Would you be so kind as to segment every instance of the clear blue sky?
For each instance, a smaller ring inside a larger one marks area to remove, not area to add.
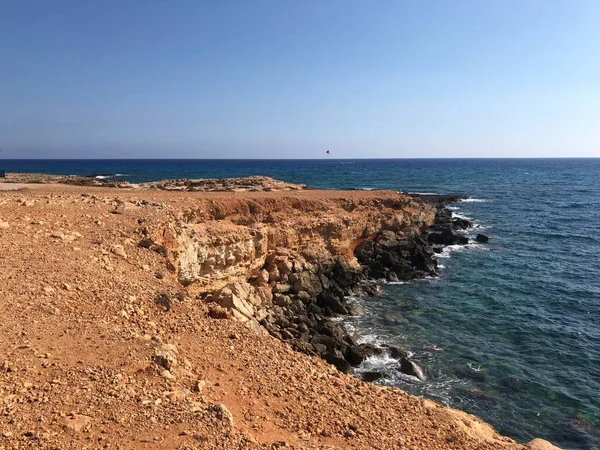
[[[414,1],[358,0],[159,0],[0,0],[0,145],[4,157],[168,157],[219,158],[322,157],[327,148],[337,157],[600,156],[600,0],[437,0]]]

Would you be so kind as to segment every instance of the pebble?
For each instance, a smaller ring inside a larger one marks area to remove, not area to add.
[[[116,255],[117,256],[124,258],[127,258],[127,255],[123,246],[121,245],[114,245],[110,248],[110,252]]]

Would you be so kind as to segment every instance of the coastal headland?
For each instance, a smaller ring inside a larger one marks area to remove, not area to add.
[[[334,316],[359,313],[347,299],[349,295],[377,295],[377,280],[397,281],[437,275],[434,253],[444,245],[465,243],[459,230],[470,225],[453,218],[443,205],[454,198],[424,198],[385,191],[319,191],[262,177],[226,180],[183,180],[132,185],[101,176],[73,178],[11,174],[0,190],[0,304],[2,327],[0,334],[0,448],[157,448],[191,449],[195,448],[486,449],[556,449],[539,438],[524,445],[498,434],[491,426],[471,415],[405,393],[399,389],[379,386],[352,376],[353,368],[366,358],[386,352],[398,360],[398,370],[421,379],[426,376],[403,349],[380,348],[360,343],[360,336],[349,336]],[[368,374],[372,381],[383,374]]]

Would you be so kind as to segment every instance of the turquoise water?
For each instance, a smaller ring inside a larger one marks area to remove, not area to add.
[[[130,181],[188,177],[218,177],[260,174],[321,188],[404,189],[415,192],[467,193],[475,200],[453,205],[455,213],[471,217],[491,240],[487,245],[474,245],[441,254],[440,278],[384,286],[382,296],[359,300],[365,306],[366,314],[346,321],[366,338],[409,348],[429,378],[425,383],[395,376],[382,381],[481,416],[502,432],[522,441],[540,436],[568,449],[600,448],[600,159],[550,159],[546,160],[399,160],[233,161],[0,161],[0,170],[74,174],[118,173]],[[373,360],[369,364],[383,366],[387,361]]]

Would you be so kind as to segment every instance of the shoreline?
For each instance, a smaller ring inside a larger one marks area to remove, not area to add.
[[[316,370],[326,379],[330,377],[372,393],[360,402],[366,412],[378,407],[375,394],[396,397],[399,389],[381,388],[323,370],[327,365],[286,350],[288,342],[275,346],[262,330],[268,322],[283,340],[302,347],[302,342],[324,346],[324,358],[344,366],[350,361],[344,353],[351,352],[355,361],[373,349],[349,345],[352,350],[342,351],[327,333],[313,333],[307,342],[301,336],[306,332],[300,324],[335,335],[340,331],[317,319],[312,327],[303,321],[281,327],[281,318],[317,315],[320,309],[324,320],[336,309],[348,308],[343,299],[347,292],[372,290],[362,267],[351,260],[357,248],[371,276],[375,270],[409,276],[432,270],[432,247],[439,244],[418,241],[421,231],[432,226],[443,229],[445,215],[420,200],[386,191],[313,191],[307,190],[194,193],[97,187],[87,193],[83,187],[63,185],[31,185],[31,190],[0,192],[0,202],[9,207],[0,219],[7,221],[16,248],[20,232],[48,227],[48,234],[35,247],[57,244],[86,248],[101,261],[107,260],[120,283],[126,282],[118,273],[135,273],[156,287],[156,292],[137,295],[157,328],[165,328],[161,333],[144,333],[147,321],[140,323],[134,311],[123,307],[123,301],[115,299],[114,307],[125,327],[143,327],[137,333],[155,343],[154,336],[163,336],[158,343],[176,340],[178,356],[194,353],[193,334],[173,331],[197,322],[216,328],[211,339],[233,343],[239,352],[249,352],[235,344],[243,337],[266,352],[265,345],[276,347],[279,357],[294,362],[300,372]],[[450,448],[506,448],[522,448],[509,439],[497,437],[488,425],[484,437],[472,436],[462,429],[451,433],[452,416],[462,421],[471,416],[438,406],[432,402],[399,395],[404,401],[420,410],[419,426],[401,435],[419,437],[436,449],[443,441]],[[342,448],[366,448],[365,440],[385,431],[375,428],[363,435],[357,432],[367,425],[360,420],[347,430],[318,433],[309,442],[333,445]],[[153,376],[174,387],[186,379],[186,364],[171,364],[168,348],[150,367]],[[439,417],[442,431],[438,445],[428,425],[426,411]],[[53,230],[53,221],[62,214],[69,218],[69,230]],[[442,230],[433,229],[434,239],[455,239]],[[191,314],[194,307],[204,313],[187,323],[184,314]],[[85,290],[77,295],[77,302],[89,303]],[[236,423],[246,416],[232,407]],[[268,376],[252,363],[255,375]],[[446,437],[456,433],[456,442],[448,444]],[[300,417],[301,412],[292,407],[291,417]],[[386,430],[386,439],[393,439],[394,430]],[[390,261],[390,267],[376,265],[383,260]],[[53,283],[69,283],[64,276]],[[88,211],[90,221],[78,211]],[[22,215],[23,210],[28,213],[30,224]],[[236,403],[225,394],[222,400]],[[269,314],[258,321],[256,314]],[[152,262],[138,265],[137,259]],[[261,400],[262,393],[249,397]],[[218,333],[232,327],[237,331]],[[311,237],[303,242],[302,232]],[[420,269],[410,268],[418,261]],[[340,393],[340,386],[330,392]]]

